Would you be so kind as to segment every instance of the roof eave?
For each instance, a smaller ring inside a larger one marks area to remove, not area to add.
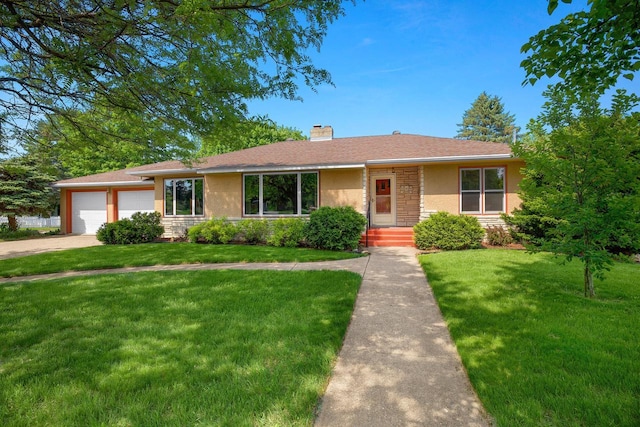
[[[454,156],[429,157],[419,158],[380,159],[370,160],[365,163],[368,165],[406,164],[450,162],[471,161],[501,160],[516,159],[512,154],[491,154],[489,155],[476,155]]]
[[[180,169],[167,169],[155,170],[133,171],[127,171],[126,174],[134,176],[162,176],[179,174],[190,173],[197,173],[199,169],[187,168],[182,168]]]
[[[62,183],[53,184],[53,188],[57,188],[94,187],[115,187],[138,186],[153,185],[154,182],[151,180],[145,180],[143,181],[115,181],[93,182]]]
[[[302,171],[336,169],[361,169],[365,167],[365,163],[356,163],[352,164],[341,164],[319,165],[284,166],[260,166],[238,167],[231,167],[209,168],[197,170],[199,174],[239,173],[250,173],[273,172]]]

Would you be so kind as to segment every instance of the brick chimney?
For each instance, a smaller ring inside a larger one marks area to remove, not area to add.
[[[333,139],[333,130],[331,126],[327,126],[321,127],[323,126],[319,124],[315,124],[311,129],[310,134],[310,141],[324,141]]]

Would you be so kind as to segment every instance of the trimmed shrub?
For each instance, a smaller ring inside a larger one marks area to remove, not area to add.
[[[152,242],[161,237],[164,232],[164,227],[160,224],[161,220],[161,215],[157,212],[148,213],[136,212],[129,218],[122,219],[112,223],[106,223],[100,226],[95,237],[104,244],[135,244]]]
[[[324,206],[314,211],[310,214],[305,233],[307,243],[312,247],[321,249],[338,250],[351,250],[357,248],[361,236],[364,231],[366,222],[366,218],[350,206],[336,207],[328,207]]]
[[[248,244],[263,244],[267,242],[267,238],[269,234],[269,221],[262,219],[244,219],[239,221],[236,225],[237,235],[236,233],[235,239]]]
[[[213,218],[208,221],[195,225],[188,230],[189,241],[193,243],[203,242],[213,244],[225,244],[232,240],[237,235],[237,229],[235,225],[227,220],[227,219],[223,217],[221,218]]]
[[[457,250],[476,248],[481,247],[481,243],[485,233],[476,217],[463,215],[455,215],[444,212],[437,212],[425,220],[420,222],[414,226],[414,241],[417,247],[423,250],[428,249]]]
[[[486,230],[486,239],[488,244],[495,246],[506,246],[514,242],[514,239],[512,235],[510,230],[504,228],[499,226],[489,226]]]
[[[281,218],[272,222],[271,227],[271,233],[267,240],[268,245],[279,247],[293,247],[302,246],[305,239],[305,233],[306,221],[301,218]]]

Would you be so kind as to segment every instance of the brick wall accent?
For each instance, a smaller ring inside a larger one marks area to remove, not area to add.
[[[368,175],[371,176],[378,174],[395,174],[396,184],[396,226],[403,227],[411,227],[420,221],[420,204],[421,200],[420,173],[419,167],[396,167],[390,168],[370,169]]]

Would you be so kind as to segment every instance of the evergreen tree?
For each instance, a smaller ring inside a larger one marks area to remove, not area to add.
[[[54,202],[54,193],[50,184],[55,178],[39,170],[34,161],[27,157],[20,157],[6,160],[0,163],[0,215],[8,217],[10,230],[17,230],[18,225],[15,217],[19,215],[48,214]]]
[[[484,90],[472,104],[471,108],[465,111],[462,123],[458,125],[459,129],[455,138],[467,140],[488,141],[507,143],[512,141],[514,134],[518,129],[515,125],[515,116],[505,110],[500,98],[496,96],[489,96]]]

